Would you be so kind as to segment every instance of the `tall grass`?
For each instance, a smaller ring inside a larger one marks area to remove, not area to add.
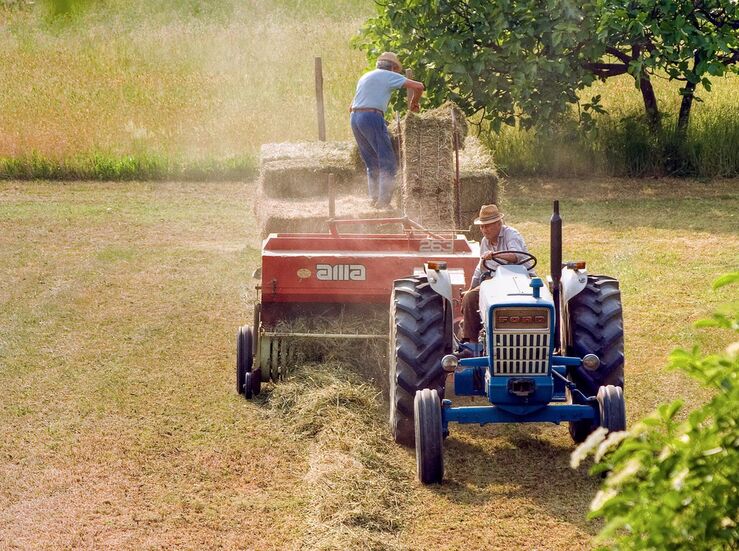
[[[136,177],[179,177],[184,173],[209,177],[213,174],[249,175],[261,143],[317,139],[313,66],[315,56],[323,57],[327,139],[351,139],[347,113],[357,79],[368,65],[362,53],[349,47],[349,39],[376,8],[373,0],[244,0],[127,0],[67,0],[30,3],[22,1],[0,4],[0,177]],[[584,134],[574,127],[553,129],[545,135],[510,128],[485,136],[503,170],[510,174],[578,175],[587,174],[642,175],[656,173],[732,176],[739,174],[739,78],[716,79],[713,92],[704,94],[705,103],[695,103],[687,145],[676,150],[671,129],[680,98],[675,84],[659,78],[655,83],[661,109],[667,114],[664,133],[656,138],[648,135],[640,121],[641,99],[630,77],[626,76],[593,86],[593,94],[600,93],[610,115],[599,120],[596,133]]]
[[[663,175],[712,177],[735,177],[739,175],[739,76],[715,79],[713,92],[701,95],[704,101],[694,103],[689,130],[685,141],[678,140],[676,129],[676,119],[680,98],[677,84],[659,80],[656,90],[663,115],[662,129],[655,133],[650,131],[644,119],[639,93],[630,83],[630,77],[625,77],[594,86],[592,93],[602,94],[608,114],[597,117],[595,128],[587,132],[577,127],[574,118],[544,132],[508,127],[497,133],[483,131],[483,139],[495,152],[497,162],[505,173],[519,175],[548,175],[559,176],[596,174],[619,176],[659,176]]]
[[[367,65],[362,53],[349,49],[348,40],[372,10],[370,1],[344,0],[330,4],[316,0],[246,1],[199,1],[173,0],[158,2],[108,0],[85,4],[68,16],[50,19],[45,6],[38,4],[22,9],[0,9],[0,147],[0,158],[6,158],[4,166],[16,166],[9,161],[33,155],[60,166],[72,157],[94,157],[102,152],[112,158],[154,158],[167,160],[167,164],[218,164],[223,159],[253,157],[264,142],[317,139],[314,81],[314,56],[323,57],[327,136],[330,140],[348,138],[347,110],[357,78]]]

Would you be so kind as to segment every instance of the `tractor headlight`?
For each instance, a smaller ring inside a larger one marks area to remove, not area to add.
[[[587,369],[591,371],[595,371],[599,368],[600,364],[600,360],[598,356],[594,354],[586,354],[582,360],[583,366]]]
[[[443,370],[448,373],[453,373],[456,369],[458,365],[458,358],[452,354],[448,354],[443,357],[441,361],[442,367]]]

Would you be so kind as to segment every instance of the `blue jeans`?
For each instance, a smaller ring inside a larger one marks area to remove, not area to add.
[[[395,185],[395,177],[397,166],[395,155],[384,118],[377,112],[353,112],[350,117],[351,127],[359,149],[360,155],[367,169],[368,181],[368,191],[370,199],[381,204],[387,204],[391,200]]]

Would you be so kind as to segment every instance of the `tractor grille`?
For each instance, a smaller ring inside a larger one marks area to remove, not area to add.
[[[546,331],[534,333],[493,333],[493,375],[547,375],[548,367],[550,343],[550,333]]]

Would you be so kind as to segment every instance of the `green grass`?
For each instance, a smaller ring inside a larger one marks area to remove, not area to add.
[[[348,375],[335,366],[316,367],[252,404],[234,392],[235,327],[250,320],[255,294],[251,273],[259,264],[259,244],[251,211],[251,185],[241,183],[135,182],[0,182],[0,188],[0,387],[0,540],[19,547],[98,548],[208,547],[278,549],[326,545],[349,549],[359,542],[376,542],[378,547],[423,548],[431,540],[446,548],[487,547],[560,549],[587,548],[599,525],[583,519],[599,482],[567,466],[572,445],[564,427],[454,427],[446,448],[447,484],[437,489],[416,485],[413,453],[393,446],[384,424],[385,406],[377,389],[361,385],[360,373]],[[565,223],[565,258],[588,260],[590,271],[618,276],[622,286],[626,333],[626,397],[630,423],[662,403],[680,396],[695,407],[707,394],[684,376],[663,369],[670,349],[698,342],[707,352],[723,349],[730,340],[720,331],[694,329],[691,324],[730,298],[728,289],[710,291],[710,281],[739,265],[737,180],[706,183],[678,180],[513,180],[507,183],[504,206],[510,223],[523,233],[546,273],[550,199],[560,197]]]
[[[5,4],[0,10],[0,113],[0,178],[121,179],[243,177],[252,167],[262,143],[317,139],[314,75],[314,56],[323,57],[327,137],[336,140],[351,139],[347,113],[357,80],[368,64],[362,53],[349,47],[349,41],[377,6],[370,0],[313,0],[245,1],[168,0],[163,2],[108,0],[101,2],[60,0],[60,7],[73,6],[67,15],[51,19],[47,2]],[[595,85],[591,92],[601,94],[609,116],[599,120],[597,135],[584,136],[573,128],[558,129],[549,137],[509,128],[487,139],[503,172],[514,175],[696,175],[702,177],[730,177],[739,174],[739,125],[737,76],[714,80],[713,92],[701,95],[705,101],[694,105],[688,145],[676,150],[670,128],[678,109],[677,85],[656,77],[656,94],[666,117],[666,131],[656,139],[646,135],[638,121],[643,108],[632,78],[625,76]]]

